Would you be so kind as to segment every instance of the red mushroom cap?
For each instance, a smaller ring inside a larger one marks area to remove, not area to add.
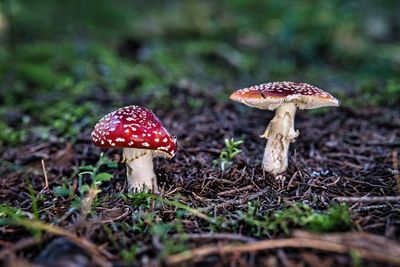
[[[132,105],[132,106],[123,107],[104,116],[96,125],[91,134],[92,140],[96,146],[107,148],[115,147],[118,148],[133,148],[153,150],[160,152],[165,153],[170,157],[174,157],[177,147],[176,142],[176,138],[168,133],[159,120],[152,111],[146,108]]]
[[[237,101],[257,108],[274,110],[278,106],[285,103],[294,103],[298,107],[302,109],[310,109],[328,106],[338,106],[339,102],[337,99],[328,93],[316,87],[306,83],[292,82],[272,82],[253,86],[235,91],[230,97],[231,100]]]

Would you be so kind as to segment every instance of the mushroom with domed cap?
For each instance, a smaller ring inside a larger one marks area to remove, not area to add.
[[[296,108],[303,109],[312,109],[331,106],[339,106],[339,101],[334,97],[328,93],[316,87],[306,83],[290,82],[271,82],[238,90],[230,95],[230,99],[259,109],[276,110],[275,115],[267,127],[264,134],[261,137],[268,139],[264,154],[262,166],[265,171],[275,174],[279,174],[285,171],[288,165],[288,152],[289,144],[295,141],[295,138],[299,135],[299,131],[294,130],[294,120]]]
[[[132,105],[121,108],[106,115],[97,123],[91,134],[92,140],[96,146],[107,148],[123,148],[123,160],[127,166],[127,177],[129,190],[137,192],[148,190],[157,190],[157,183],[156,176],[153,169],[153,157],[159,156],[171,158],[176,154],[177,144],[176,138],[168,133],[159,120],[152,111],[146,108]]]

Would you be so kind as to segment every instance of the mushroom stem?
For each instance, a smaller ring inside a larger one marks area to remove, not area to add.
[[[265,132],[261,137],[268,139],[264,153],[263,161],[262,165],[264,170],[273,174],[279,174],[285,171],[288,165],[288,151],[290,143],[294,141],[299,134],[299,132],[294,130],[294,122],[296,107],[294,103],[287,103],[277,107],[274,117],[269,124]]]
[[[123,160],[125,161],[127,169],[127,175],[128,187],[129,191],[136,192],[141,192],[149,190],[152,191],[157,191],[157,181],[155,173],[154,174],[153,156],[152,152],[147,150],[131,148],[123,148]]]

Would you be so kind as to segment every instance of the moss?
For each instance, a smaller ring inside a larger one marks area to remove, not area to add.
[[[325,211],[318,211],[305,204],[299,203],[295,203],[281,210],[267,214],[260,213],[258,203],[249,203],[247,213],[239,212],[241,220],[243,220],[252,231],[252,235],[261,236],[275,234],[282,231],[287,234],[289,234],[289,230],[295,228],[303,228],[318,232],[323,232],[342,231],[347,230],[350,226],[352,221],[349,209],[346,205],[332,205]]]

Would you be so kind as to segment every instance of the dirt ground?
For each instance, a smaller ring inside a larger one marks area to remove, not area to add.
[[[62,184],[61,176],[77,191],[77,166],[95,165],[102,150],[111,161],[118,162],[121,158],[121,151],[115,149],[101,150],[90,143],[90,128],[80,134],[75,144],[67,143],[61,139],[45,143],[31,137],[31,143],[21,147],[5,147],[0,153],[2,159],[13,164],[1,167],[0,203],[20,208],[30,217],[34,208],[30,191],[40,198],[37,203],[41,221],[55,224],[68,231],[93,242],[102,253],[101,258],[88,249],[77,249],[79,244],[62,234],[47,233],[35,240],[25,227],[6,225],[0,226],[2,258],[15,263],[18,259],[45,264],[51,259],[60,264],[50,266],[93,266],[111,263],[115,266],[124,266],[120,252],[136,244],[138,248],[129,266],[180,265],[217,266],[379,266],[396,263],[378,258],[361,256],[361,260],[352,254],[329,250],[304,248],[276,248],[235,253],[212,253],[190,258],[194,263],[168,258],[175,253],[164,254],[166,246],[182,232],[186,233],[185,248],[191,250],[204,246],[222,247],[227,244],[253,243],[259,240],[312,234],[303,232],[294,233],[291,227],[288,236],[283,230],[259,233],[239,216],[249,210],[249,203],[257,203],[257,214],[266,214],[283,209],[291,203],[303,203],[318,211],[325,211],[333,203],[348,202],[351,213],[351,226],[336,230],[349,234],[361,232],[379,235],[386,244],[400,239],[400,201],[392,202],[379,199],[368,199],[352,202],[339,197],[397,196],[396,173],[400,148],[400,111],[387,108],[332,108],[320,113],[301,111],[297,113],[295,127],[301,132],[296,142],[291,145],[289,170],[281,176],[275,178],[263,172],[260,165],[266,140],[259,138],[272,116],[272,112],[253,109],[236,103],[216,101],[213,95],[182,90],[174,96],[180,104],[177,109],[159,109],[155,111],[166,127],[178,137],[179,151],[172,160],[159,159],[155,160],[161,197],[171,201],[177,201],[195,210],[183,209],[188,213],[182,214],[182,209],[164,202],[150,201],[147,207],[135,204],[120,195],[126,190],[124,164],[119,164],[117,168],[100,167],[102,171],[112,174],[115,178],[102,184],[90,216],[83,216],[78,209],[71,209],[71,197],[62,197],[44,189],[43,158],[50,188]],[[224,138],[243,138],[242,152],[234,158],[232,166],[224,172],[214,164],[224,146]],[[158,223],[172,223],[179,220],[180,229],[173,229],[166,235],[149,234],[125,228],[129,225],[145,228]],[[186,102],[189,95],[203,103],[202,107],[194,108]],[[208,218],[224,218],[225,225],[213,225]],[[210,232],[219,233],[221,236],[206,236]],[[146,101],[134,102],[145,105]],[[148,219],[143,213],[150,214]],[[61,265],[66,262],[72,265]]]

